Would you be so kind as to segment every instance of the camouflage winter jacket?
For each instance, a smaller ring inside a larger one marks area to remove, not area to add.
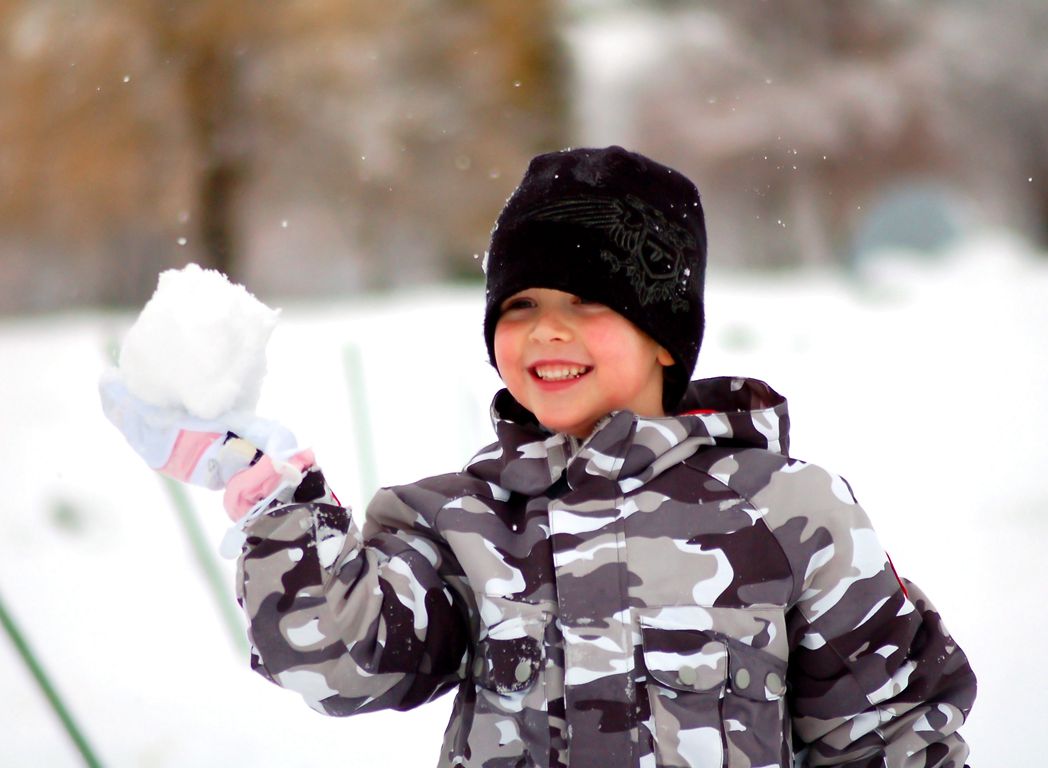
[[[912,585],[900,583],[847,483],[818,467],[788,458],[786,401],[759,381],[715,378],[691,384],[687,402],[707,410],[677,417],[643,418],[622,411],[605,418],[586,442],[544,431],[505,391],[493,403],[498,441],[475,456],[463,471],[380,491],[369,506],[362,534],[313,472],[300,487],[294,503],[275,506],[251,522],[240,563],[238,594],[249,618],[255,669],[278,684],[301,693],[314,708],[333,715],[411,708],[457,687],[457,696],[439,765],[547,767],[766,766],[963,767],[968,751],[957,731],[975,698],[975,676],[928,601]]]

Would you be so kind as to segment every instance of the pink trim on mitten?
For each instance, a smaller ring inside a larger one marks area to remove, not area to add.
[[[227,484],[224,496],[223,503],[228,515],[234,522],[238,521],[258,503],[273,493],[285,479],[273,463],[269,456],[263,455],[254,465],[233,475]],[[301,473],[315,464],[314,453],[310,450],[305,450],[296,454],[286,462]]]
[[[219,433],[201,432],[182,430],[177,436],[167,463],[157,471],[183,482],[188,481],[205,451],[218,439],[223,436]]]

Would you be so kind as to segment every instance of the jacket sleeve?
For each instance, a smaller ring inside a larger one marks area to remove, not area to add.
[[[460,680],[464,672],[471,614],[465,582],[455,557],[433,527],[427,507],[439,507],[437,495],[415,486],[381,490],[369,506],[363,536],[346,508],[337,504],[318,471],[309,474],[291,504],[276,505],[250,522],[238,564],[237,595],[248,620],[254,669],[278,685],[299,692],[311,707],[326,714],[342,716],[388,708],[409,709],[442,694]]]
[[[786,615],[789,638],[789,698],[799,765],[859,768],[963,768],[969,749],[958,733],[975,699],[976,680],[965,656],[949,634],[934,607],[916,586],[899,580],[866,515],[845,482],[818,467],[797,462],[776,475],[768,487],[765,504],[777,538],[793,565],[795,577],[794,600]]]

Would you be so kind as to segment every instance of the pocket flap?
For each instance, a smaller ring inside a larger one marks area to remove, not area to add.
[[[726,686],[733,694],[757,701],[769,701],[782,698],[786,691],[786,658],[785,623],[781,609],[772,606],[739,608],[725,607],[666,606],[643,609],[639,614],[644,661],[652,677],[662,685],[681,690],[704,691]]]
[[[663,686],[681,690],[699,692],[716,691],[723,688],[728,675],[729,661],[728,647],[724,642],[704,631],[687,629],[667,629],[641,625],[644,663],[649,675]]]
[[[484,596],[482,615],[494,620],[492,624],[481,628],[481,636],[474,649],[472,673],[478,685],[501,694],[514,693],[528,689],[533,685],[542,667],[545,631],[551,615],[542,606],[489,596]]]
[[[475,651],[473,672],[477,684],[500,693],[510,693],[525,690],[533,684],[541,666],[542,655],[540,642],[530,637],[521,637],[503,640],[498,640],[490,637],[478,643]]]

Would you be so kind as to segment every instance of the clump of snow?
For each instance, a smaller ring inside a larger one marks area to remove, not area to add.
[[[254,411],[266,371],[266,346],[278,320],[279,312],[268,307],[240,285],[232,283],[220,272],[190,264],[180,270],[166,270],[159,275],[157,289],[129,331],[120,350],[119,369],[129,390],[144,401],[161,407],[181,407],[194,416],[212,420],[227,411]]]

